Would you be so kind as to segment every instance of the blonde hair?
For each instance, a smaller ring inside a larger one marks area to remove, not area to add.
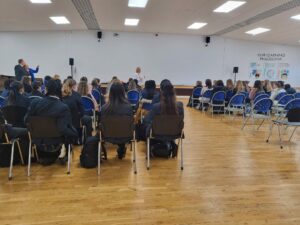
[[[76,81],[72,79],[67,79],[65,83],[63,84],[62,91],[62,96],[64,97],[71,96],[72,94],[73,88],[76,84]]]
[[[245,87],[242,81],[240,80],[238,80],[236,84],[236,89],[237,93],[239,93],[245,91]]]
[[[135,81],[133,79],[129,82],[128,87],[128,91],[135,90],[137,90],[137,86]]]
[[[273,89],[270,81],[269,80],[265,80],[264,83],[265,90],[268,92],[272,92]]]
[[[77,90],[80,95],[83,96],[88,96],[89,92],[89,90],[87,82],[83,81],[79,82]]]
[[[53,80],[60,80],[60,76],[57,74],[56,73],[53,77]]]

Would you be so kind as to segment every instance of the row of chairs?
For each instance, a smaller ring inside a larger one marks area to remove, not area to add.
[[[114,144],[118,144],[130,141],[133,155],[133,164],[134,172],[136,175],[137,171],[136,159],[137,144],[134,121],[133,122],[133,117],[125,116],[106,116],[101,119],[101,124],[99,124],[100,131],[98,149],[98,175],[100,175],[101,161],[102,142],[109,142]],[[31,176],[31,159],[32,153],[38,157],[36,148],[34,146],[38,144],[44,143],[44,140],[52,140],[51,144],[67,144],[68,153],[67,174],[70,174],[71,170],[71,141],[61,136],[61,135],[57,128],[57,123],[54,118],[33,116],[33,117],[29,118],[28,130],[27,130],[29,139],[27,175]],[[180,144],[181,156],[181,168],[183,171],[183,146],[182,148],[183,130],[184,124],[182,116],[172,116],[160,115],[155,117],[147,140],[147,169],[150,169],[150,138],[169,140],[173,140],[178,139]],[[16,106],[5,106],[2,110],[5,119],[5,123],[8,124],[17,125],[23,123],[24,116],[27,110],[25,108]],[[14,154],[15,146],[18,142],[20,137],[13,137],[6,133],[7,140],[12,144],[10,165],[8,178],[11,180],[13,176],[12,174],[13,168]],[[21,151],[19,146],[19,151],[22,162],[24,164]]]

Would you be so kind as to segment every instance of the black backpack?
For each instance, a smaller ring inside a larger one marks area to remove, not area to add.
[[[95,136],[91,136],[93,137],[88,137],[85,144],[83,146],[80,157],[80,163],[83,168],[94,168],[97,166],[98,162],[98,149],[99,137]],[[102,152],[104,155],[105,160],[107,158],[106,153],[106,151],[102,143]]]
[[[174,141],[163,141],[152,139],[150,142],[150,156],[153,157],[157,157],[166,158],[175,157],[177,156],[178,148],[178,147]]]

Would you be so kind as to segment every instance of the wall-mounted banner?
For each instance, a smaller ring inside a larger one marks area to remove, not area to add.
[[[284,53],[258,53],[257,55],[258,59],[257,62],[254,62],[250,63],[250,77],[254,77],[257,74],[259,74],[260,79],[277,80],[287,80],[288,77],[290,73],[290,69],[289,71],[290,66],[288,63],[282,62],[285,60],[286,54]]]

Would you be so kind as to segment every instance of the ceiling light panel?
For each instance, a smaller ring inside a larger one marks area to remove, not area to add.
[[[247,2],[245,1],[228,1],[226,2],[222,5],[218,7],[218,8],[214,10],[214,12],[223,13],[228,13],[232,11],[245,4]]]

